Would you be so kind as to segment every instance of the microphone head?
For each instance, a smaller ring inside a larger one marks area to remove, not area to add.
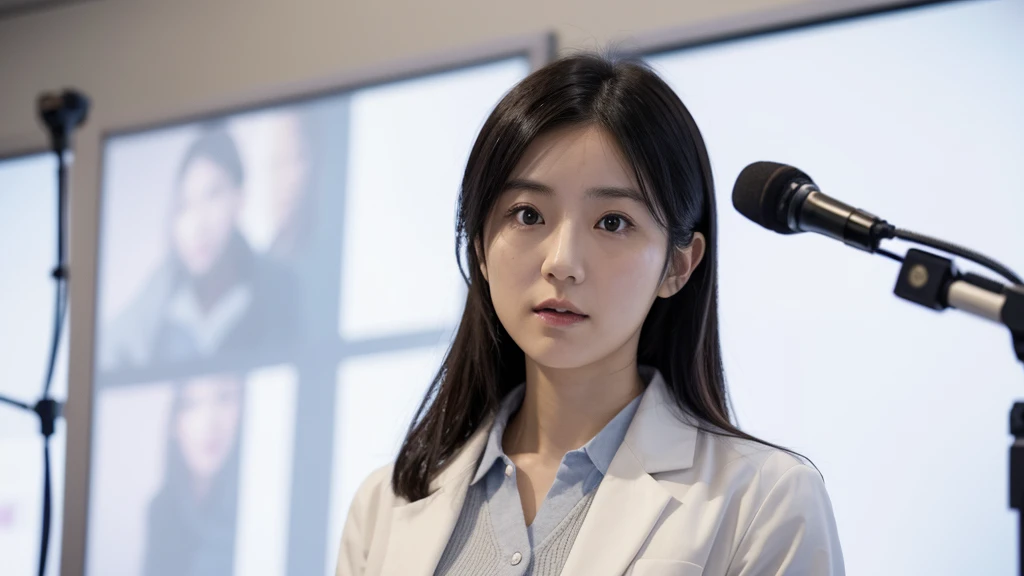
[[[738,177],[734,186],[732,199],[735,209],[750,220],[770,230],[783,234],[791,234],[799,231],[789,228],[784,211],[779,211],[780,203],[789,199],[783,197],[794,189],[793,182],[812,183],[811,179],[803,172],[791,166],[772,162],[761,161],[753,163],[744,168]]]

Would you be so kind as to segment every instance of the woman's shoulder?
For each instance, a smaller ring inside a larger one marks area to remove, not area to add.
[[[842,574],[842,556],[835,519],[823,479],[811,462],[801,455],[749,438],[740,438],[700,425],[689,443],[673,443],[673,450],[685,450],[685,457],[676,457],[679,467],[652,473],[660,489],[669,493],[679,504],[671,508],[649,540],[645,553],[650,557],[673,558],[689,561],[698,558],[706,573],[757,573]],[[681,554],[679,542],[693,542],[696,549]]]
[[[807,560],[820,553],[841,565],[841,553],[832,506],[822,475],[810,460],[799,454],[752,439],[712,432],[704,428],[696,434],[692,466],[654,475],[660,486],[682,503],[663,524],[661,538],[668,542],[676,541],[683,535],[705,530],[709,539],[723,542],[719,555],[709,559],[705,571],[711,566],[721,567],[713,573],[725,572],[725,566],[739,562],[757,562],[758,555],[784,558],[787,550],[799,549],[794,553]],[[796,570],[800,573],[829,573],[815,570],[806,571]]]
[[[708,525],[718,526],[731,540],[730,550],[740,550],[741,540],[751,546],[759,538],[800,538],[787,532],[787,526],[808,526],[820,533],[800,545],[829,551],[829,556],[841,558],[834,515],[824,478],[811,460],[797,453],[755,440],[701,430],[697,435],[692,467],[656,477],[661,486],[686,505],[681,508],[687,511],[672,525],[681,530],[713,520]],[[783,550],[787,546],[780,541],[771,545]]]
[[[379,532],[387,532],[388,528],[389,511],[395,505],[395,496],[391,486],[393,463],[377,468],[366,477],[360,485],[350,503],[342,535],[342,556],[356,554],[364,554]]]
[[[751,467],[769,471],[783,472],[795,466],[812,466],[811,461],[804,456],[790,449],[774,445],[766,441],[755,438],[745,438],[702,430],[701,434],[706,444],[705,450],[722,458],[728,464],[741,467]]]
[[[394,467],[394,463],[389,463],[373,470],[362,482],[354,495],[352,505],[354,506],[358,503],[378,503],[382,500],[393,500],[395,496],[391,486],[391,480]]]
[[[175,274],[173,265],[166,261],[146,280],[139,291],[132,295],[126,306],[116,314],[104,328],[98,340],[98,361],[102,370],[111,370],[126,366],[137,366],[146,364],[150,359],[153,343],[163,315],[166,302],[169,298],[173,288]]]
[[[766,498],[771,491],[788,490],[816,492],[824,490],[824,479],[811,460],[796,452],[771,445],[757,439],[737,437],[702,429],[698,436],[691,475],[726,492],[754,493]]]

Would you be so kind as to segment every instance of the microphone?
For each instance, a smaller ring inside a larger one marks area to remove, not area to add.
[[[68,148],[71,133],[85,122],[90,105],[89,98],[74,89],[67,89],[62,92],[50,92],[41,94],[37,100],[37,107],[40,118],[50,134],[53,149],[57,152],[63,152]]]
[[[744,216],[765,228],[781,234],[790,234],[802,232],[815,232],[841,241],[850,246],[873,253],[878,249],[881,239],[894,238],[896,229],[886,221],[863,210],[855,208],[823,194],[807,174],[792,166],[770,162],[756,162],[745,167],[738,177],[733,190],[733,206]]]

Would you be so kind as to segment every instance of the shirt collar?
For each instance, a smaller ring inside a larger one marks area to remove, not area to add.
[[[604,475],[623,440],[640,403],[643,394],[641,393],[623,408],[592,438],[578,450],[586,454],[595,467]],[[521,406],[525,393],[525,383],[521,383],[502,400],[494,420],[483,452],[471,484],[478,482],[493,466],[496,460],[505,460],[505,454],[502,447],[502,438],[510,417]],[[639,373],[646,386],[656,371],[641,365]]]
[[[502,448],[502,438],[510,416],[521,406],[525,391],[525,383],[521,383],[510,392],[506,396],[502,401],[494,420],[479,464],[476,473],[471,482],[473,485],[486,475],[496,460],[502,460],[505,455]]]
[[[624,438],[642,397],[641,393],[622,409],[606,424],[604,428],[581,448],[587,455],[602,475],[606,474],[609,466]]]

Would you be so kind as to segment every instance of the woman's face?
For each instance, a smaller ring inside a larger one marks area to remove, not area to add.
[[[686,249],[674,250],[674,265],[664,282],[661,277],[669,239],[642,202],[640,189],[614,138],[605,129],[594,126],[570,126],[541,135],[527,149],[490,214],[484,233],[486,262],[480,267],[490,286],[491,295],[498,319],[530,360],[550,368],[577,368],[610,361],[613,366],[626,365],[635,358],[641,326],[656,297],[675,294],[695,267],[703,248],[702,238]],[[585,317],[567,325],[549,312],[537,313],[538,306],[547,299],[567,300]]]
[[[190,163],[180,182],[177,210],[173,224],[173,239],[175,250],[180,260],[191,275],[198,276],[207,273],[216,263],[228,244],[241,209],[241,192],[232,182],[228,174],[213,161],[200,157]]]
[[[241,381],[233,375],[215,375],[194,378],[186,382],[181,392],[180,407],[175,419],[175,431],[186,466],[195,478],[208,481],[220,470],[235,444],[241,411]]]

